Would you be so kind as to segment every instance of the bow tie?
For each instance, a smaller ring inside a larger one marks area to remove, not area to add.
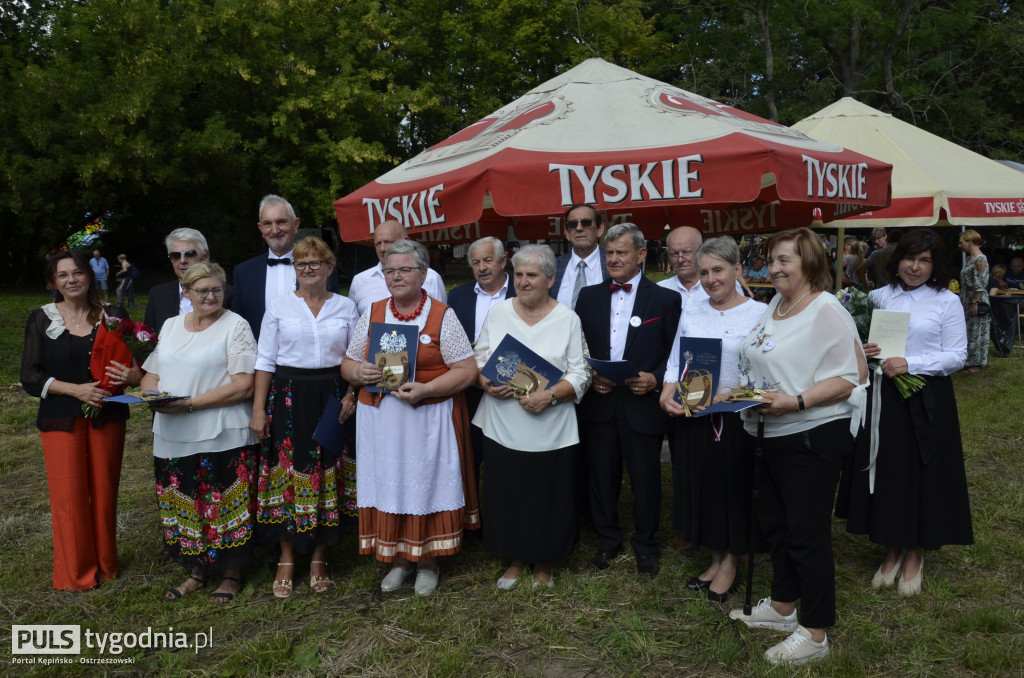
[[[287,257],[278,259],[272,258],[268,258],[267,263],[268,266],[287,265],[291,265],[291,259]]]
[[[611,292],[617,292],[615,291],[623,290],[627,293],[631,292],[633,285],[630,283],[620,284],[612,282],[609,286]]]

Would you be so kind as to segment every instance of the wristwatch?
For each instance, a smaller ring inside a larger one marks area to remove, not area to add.
[[[553,392],[551,392],[551,396],[550,405],[552,406],[557,405],[559,401],[557,395]]]

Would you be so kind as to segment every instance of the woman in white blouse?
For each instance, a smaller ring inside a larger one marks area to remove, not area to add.
[[[342,516],[355,517],[355,461],[349,449],[325,449],[312,437],[331,398],[340,399],[339,423],[345,423],[356,409],[355,393],[341,377],[340,365],[359,316],[352,300],[329,291],[326,286],[335,266],[335,257],[323,240],[309,236],[296,244],[293,255],[298,289],[272,300],[262,319],[250,426],[262,441],[259,469],[257,522],[260,542],[279,542],[281,552],[273,587],[274,596],[284,598],[292,594],[296,553],[311,553],[310,588],[319,594],[331,587],[326,558],[326,549],[340,539]],[[344,432],[337,438],[347,439]]]
[[[789,638],[765,651],[771,663],[796,664],[823,658],[829,652],[825,629],[835,624],[835,567],[831,547],[831,517],[843,459],[852,449],[855,432],[859,430],[867,378],[866,362],[853,319],[828,290],[832,280],[820,237],[805,227],[773,235],[768,241],[769,273],[777,292],[761,319],[741,344],[738,357],[742,385],[777,389],[765,396],[771,404],[758,407],[764,415],[764,454],[759,481],[758,522],[768,544],[773,564],[771,596],[763,599],[747,616],[742,608],[733,610],[729,615],[751,627],[794,632]],[[745,416],[745,429],[752,436],[757,434],[757,416]],[[794,601],[802,600],[799,621]]]
[[[736,358],[739,345],[764,312],[766,305],[748,298],[738,292],[736,282],[741,271],[739,249],[731,236],[706,239],[695,255],[701,283],[708,298],[687,305],[680,319],[676,339],[666,367],[666,377],[660,400],[661,406],[670,416],[678,417],[673,450],[673,527],[695,547],[705,546],[711,550],[711,564],[703,573],[691,579],[687,585],[690,590],[703,591],[712,602],[724,602],[735,587],[737,560],[748,552],[751,488],[751,446],[739,416],[730,414],[689,419],[674,398],[680,373],[679,339],[683,337],[717,338],[722,340],[719,390],[740,385]]]
[[[172,602],[204,586],[206,577],[223,571],[221,584],[210,596],[211,602],[226,603],[242,589],[241,570],[250,557],[254,541],[257,438],[248,425],[257,347],[249,325],[241,316],[222,308],[225,282],[225,271],[217,264],[202,262],[191,266],[181,281],[194,310],[168,319],[161,328],[158,345],[143,365],[142,388],[187,397],[153,404],[154,460],[157,494],[166,548],[171,557],[188,569],[190,576],[181,585],[165,590],[164,598]]]
[[[899,595],[908,596],[921,593],[924,548],[935,550],[946,544],[968,545],[974,543],[959,421],[951,374],[961,369],[966,359],[968,342],[965,318],[958,296],[945,288],[950,276],[948,257],[940,237],[930,229],[917,229],[902,236],[889,262],[891,284],[869,293],[876,308],[910,313],[905,355],[888,357],[875,365],[872,389],[870,426],[861,432],[851,469],[847,531],[867,535],[872,542],[886,547],[884,558],[872,580],[873,588],[896,586]],[[894,385],[893,377],[906,373],[924,376],[927,385],[905,400]],[[880,346],[869,342],[863,346],[868,357],[879,357]],[[837,512],[842,518],[844,506],[840,502]]]
[[[545,389],[517,397],[510,385],[497,385],[482,375],[477,380],[486,393],[472,422],[483,430],[486,467],[484,514],[488,523],[484,541],[491,550],[513,562],[496,584],[505,591],[514,588],[526,564],[534,563],[534,587],[553,587],[552,563],[571,557],[576,533],[574,478],[576,449],[579,440],[574,402],[579,402],[589,385],[591,371],[585,360],[586,351],[579,316],[548,294],[554,282],[556,263],[552,250],[547,245],[527,245],[512,256],[516,296],[490,309],[475,347],[477,365],[483,367],[506,334],[511,335],[564,373],[559,380]]]

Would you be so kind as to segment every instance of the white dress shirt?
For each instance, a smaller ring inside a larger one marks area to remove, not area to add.
[[[305,301],[293,291],[271,301],[266,310],[262,322],[255,369],[266,372],[275,373],[277,365],[306,369],[315,369],[340,366],[354,329],[359,319],[354,302],[343,296],[334,294],[326,300],[318,315],[314,316]]]
[[[610,350],[610,360],[616,361],[622,360],[627,336],[641,273],[638,272],[636,276],[625,284],[633,285],[628,293],[624,288],[611,293],[610,336],[611,343]]]
[[[474,287],[476,295],[475,322],[474,334],[473,338],[474,342],[479,337],[483,324],[490,309],[506,299],[507,291],[511,281],[507,273],[506,274],[505,282],[499,290],[492,295],[484,290],[478,282]]]
[[[183,315],[193,310],[192,302],[184,293],[183,287],[180,281],[178,287],[179,293],[179,311],[178,315]]]
[[[268,308],[274,299],[295,290],[297,286],[297,281],[294,266],[294,252],[292,251],[279,257],[268,251],[268,260],[287,258],[291,260],[291,265],[283,265],[268,266],[267,271],[265,295],[265,308]]]
[[[349,298],[355,302],[360,316],[367,311],[374,302],[390,297],[382,271],[382,266],[379,262],[376,266],[361,272],[354,277],[349,290]],[[445,287],[440,275],[433,268],[428,268],[426,277],[422,287],[430,297],[446,303],[447,299]]]
[[[869,292],[869,297],[876,307],[886,310],[908,312],[910,316],[905,352],[909,373],[918,375],[947,376],[961,369],[967,357],[967,340],[965,316],[958,296],[947,290],[937,290],[924,286],[905,292],[901,286],[887,285]]]
[[[578,272],[578,265],[581,260],[585,263],[586,279],[584,286],[600,283],[604,280],[600,258],[600,248],[596,247],[585,259],[581,259],[575,251],[572,252],[561,282],[557,295],[558,301],[571,308],[573,292]]]

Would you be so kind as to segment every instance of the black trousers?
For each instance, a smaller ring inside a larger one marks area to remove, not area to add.
[[[773,565],[772,599],[782,602],[801,600],[800,621],[804,627],[821,628],[834,626],[836,618],[835,570],[831,536],[831,518],[844,455],[851,453],[854,440],[849,431],[849,418],[822,424],[812,429],[791,435],[765,438],[757,519],[769,547]]]
[[[598,536],[600,550],[610,551],[619,547],[623,540],[623,531],[620,525],[618,507],[622,483],[623,464],[629,474],[634,498],[634,532],[630,542],[636,554],[656,555],[659,547],[656,535],[659,527],[661,503],[661,473],[660,456],[663,434],[644,434],[633,431],[622,408],[618,408],[612,420],[607,422],[587,422],[586,446],[590,472],[590,502],[593,526]]]

